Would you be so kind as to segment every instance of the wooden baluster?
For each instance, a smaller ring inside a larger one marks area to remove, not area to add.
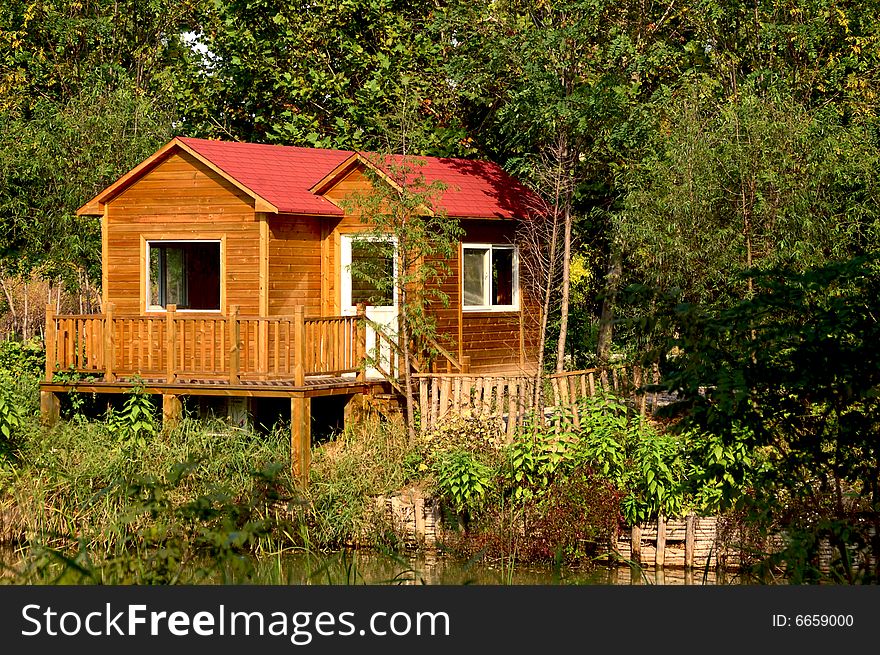
[[[147,334],[147,369],[151,372],[153,369],[153,353],[154,349],[153,334],[153,318],[148,318],[146,322]]]
[[[104,381],[109,382],[116,382],[116,377],[114,372],[115,366],[115,324],[114,317],[115,305],[112,303],[107,303],[106,307],[104,323]]]
[[[357,380],[362,383],[366,378],[366,367],[365,363],[366,355],[366,327],[365,304],[360,302],[357,306],[356,351],[355,363],[358,367]]]
[[[274,338],[273,342],[274,346],[273,369],[272,374],[277,377],[280,373],[280,336],[281,324],[279,319],[270,324],[270,329],[274,329]]]
[[[231,385],[238,385],[240,381],[241,351],[241,329],[238,305],[231,305],[228,321],[229,325],[229,345],[230,349],[229,360],[229,381]]]
[[[175,317],[177,307],[174,303],[166,307],[166,378],[166,382],[170,384],[176,381],[177,334]]]

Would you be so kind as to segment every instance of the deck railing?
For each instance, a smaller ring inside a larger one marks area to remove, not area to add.
[[[168,305],[165,313],[152,316],[118,315],[109,303],[104,313],[93,315],[56,315],[52,306],[46,308],[46,380],[51,382],[58,371],[100,375],[109,383],[121,376],[163,380],[168,383],[191,379],[227,381],[238,385],[243,379],[288,380],[302,386],[306,375],[363,374],[366,355],[363,310],[356,316],[305,317],[303,308],[298,306],[292,316],[253,317],[241,315],[234,305],[226,316],[177,312],[175,305]]]

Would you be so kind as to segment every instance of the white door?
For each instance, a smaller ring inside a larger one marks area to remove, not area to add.
[[[396,342],[398,319],[396,278],[397,268],[397,251],[395,239],[353,234],[341,236],[341,303],[343,315],[356,315],[358,303],[366,305],[366,316],[376,327],[368,323],[366,333],[367,361],[376,364],[367,367],[366,374],[368,378],[383,378],[382,372],[390,372],[391,348],[388,337]],[[377,338],[377,326],[387,338]],[[381,278],[384,283],[376,283]]]

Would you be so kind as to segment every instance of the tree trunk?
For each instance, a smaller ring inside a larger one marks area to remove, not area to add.
[[[409,331],[410,327],[408,319],[408,297],[405,279],[400,285],[399,291],[400,307],[398,325],[399,335],[398,339],[403,355],[403,378],[405,401],[405,418],[408,440],[411,446],[415,443],[416,437],[414,418],[414,406],[415,398],[412,390],[411,367],[410,336]],[[405,263],[406,258],[399,255],[399,259]],[[405,251],[403,244],[399,245],[400,250]],[[389,371],[392,375],[394,371]]]
[[[609,270],[606,280],[606,288],[602,303],[597,343],[597,356],[600,366],[606,366],[609,360],[613,336],[614,306],[617,292],[622,272],[622,262],[620,252],[616,250],[612,252]]]
[[[564,203],[564,224],[561,293],[561,306],[560,329],[557,346],[556,372],[562,372],[565,368],[565,357],[569,311],[570,281],[571,248],[572,232],[572,189],[567,184]]]
[[[542,400],[543,385],[541,384],[545,357],[545,349],[547,338],[547,331],[553,288],[553,283],[555,275],[556,251],[558,244],[558,224],[557,213],[554,212],[550,243],[550,254],[544,288],[543,287],[544,296],[542,304],[538,354],[538,363],[535,378],[533,403],[536,411],[541,411],[543,405]]]

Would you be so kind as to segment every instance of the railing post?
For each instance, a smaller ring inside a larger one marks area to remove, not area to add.
[[[240,366],[241,344],[239,309],[239,305],[231,305],[229,309],[229,319],[228,317],[230,349],[229,358],[229,381],[231,385],[238,385],[240,382]]]
[[[364,303],[357,303],[356,339],[356,356],[355,361],[359,363],[357,378],[358,382],[364,382],[366,379],[366,327],[365,323],[366,315],[366,307]]]
[[[176,382],[176,350],[177,344],[176,323],[175,318],[177,308],[176,304],[172,304],[166,306],[166,382],[170,384]]]
[[[462,356],[461,361],[461,373],[470,373],[470,356]]]
[[[298,304],[294,309],[294,386],[299,387],[304,386],[305,371],[304,367],[305,351],[305,335],[304,312],[304,307]]]
[[[45,358],[45,378],[46,382],[52,382],[56,363],[56,336],[55,309],[52,304],[47,304],[46,309],[45,340],[44,338]]]
[[[115,304],[107,302],[105,309],[104,330],[103,336],[104,354],[104,381],[109,382],[116,382],[116,376],[114,372],[115,362],[115,333],[114,316]]]

